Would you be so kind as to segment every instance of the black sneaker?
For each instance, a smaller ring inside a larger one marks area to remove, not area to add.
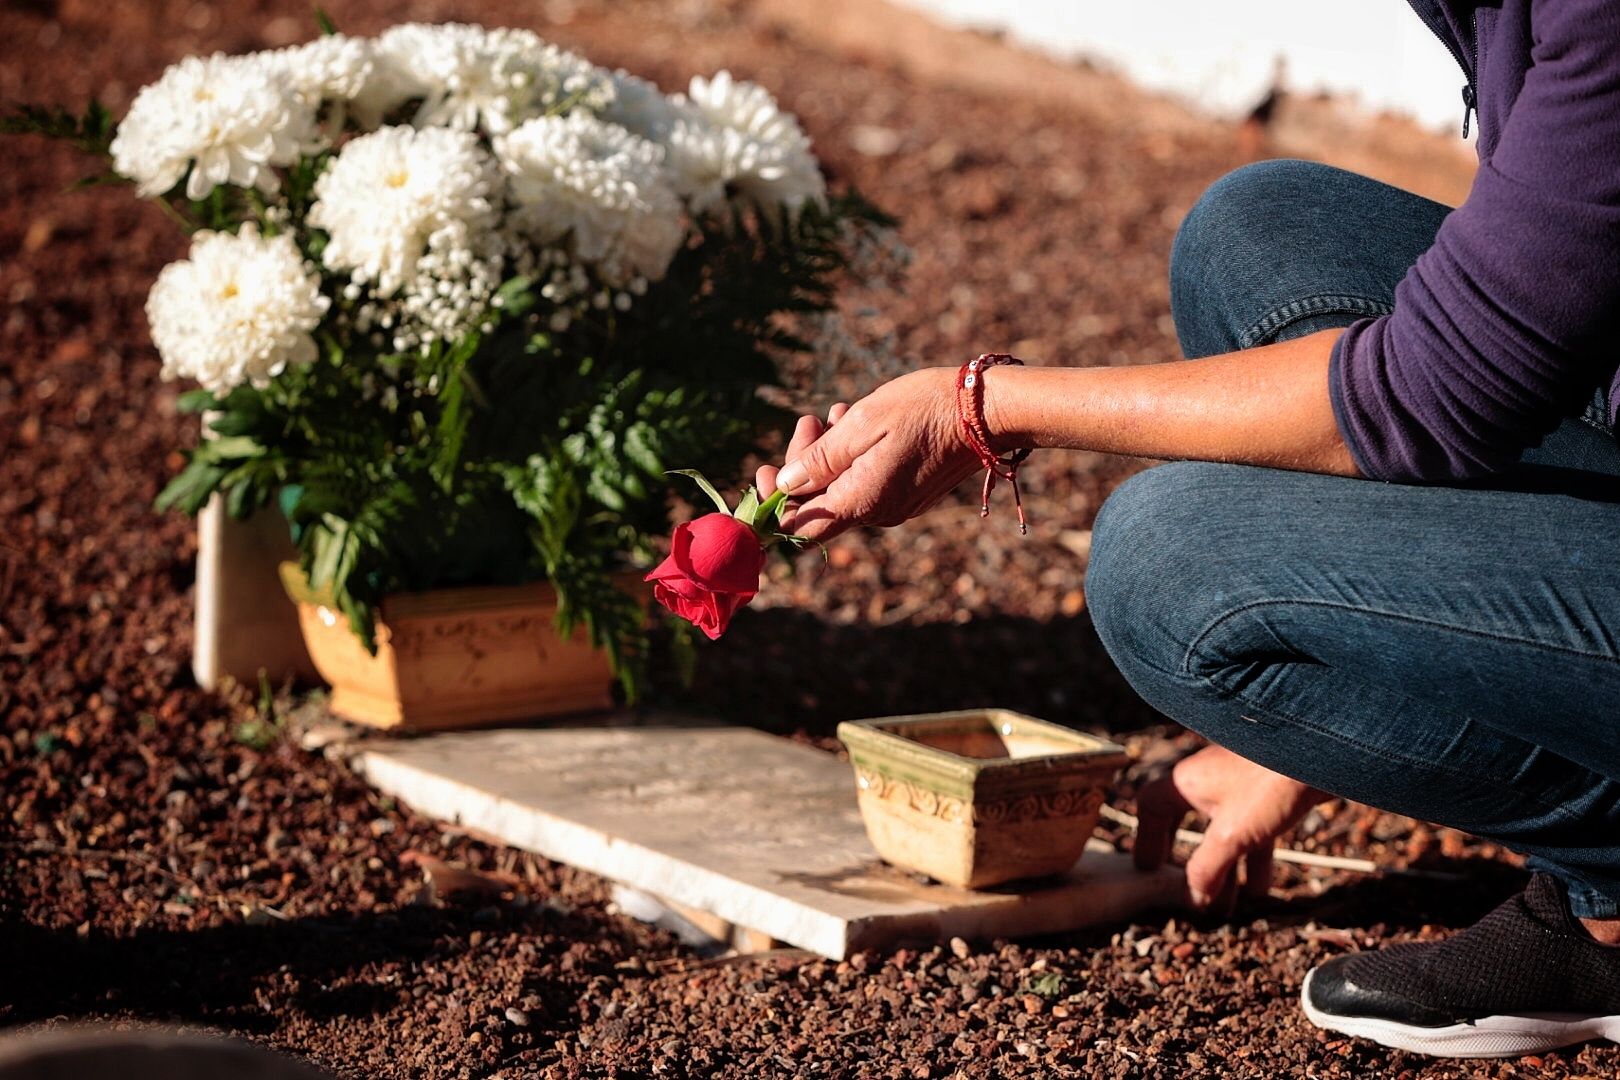
[[[1596,943],[1569,914],[1561,885],[1549,875],[1536,874],[1522,894],[1502,904],[1474,926],[1440,942],[1399,944],[1385,949],[1336,958],[1309,971],[1300,994],[1305,1013],[1316,1026],[1412,1052],[1456,1058],[1505,1057],[1536,1053],[1593,1039],[1620,1041],[1620,948]]]

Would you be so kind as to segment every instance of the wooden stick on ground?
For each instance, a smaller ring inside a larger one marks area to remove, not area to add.
[[[1390,874],[1441,880],[1456,880],[1459,875],[1438,871],[1416,870],[1382,865],[1367,859],[1322,854],[1278,846],[1274,853],[1274,860],[1298,865],[1371,874]],[[1102,808],[1102,817],[1135,833],[1139,826],[1138,817],[1104,804]],[[1203,841],[1204,833],[1179,827],[1174,835],[1177,842],[1196,845]]]

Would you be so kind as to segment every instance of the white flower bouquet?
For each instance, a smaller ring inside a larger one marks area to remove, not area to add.
[[[652,538],[667,532],[670,465],[732,474],[777,414],[758,396],[787,352],[806,349],[793,318],[827,314],[837,282],[881,247],[890,222],[853,193],[831,197],[806,134],[764,89],[720,73],[671,96],[632,74],[606,71],[523,30],[410,23],[368,40],[330,32],[298,48],[181,60],[138,94],[119,124],[94,104],[83,116],[32,107],[6,121],[6,129],[62,136],[109,159],[107,175],[158,201],[193,233],[190,256],[165,268],[151,289],[146,314],[166,375],[196,382],[181,404],[205,415],[208,433],[158,502],[194,513],[217,492],[236,516],[277,504],[290,521],[311,586],[329,592],[368,644],[383,595],[457,584],[550,580],[560,593],[562,631],[583,625],[630,685],[644,644],[644,614],[609,578],[626,558],[646,560]]]

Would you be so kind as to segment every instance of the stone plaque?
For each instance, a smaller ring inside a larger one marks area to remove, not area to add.
[[[1065,877],[974,892],[938,885],[878,861],[856,807],[854,776],[848,764],[812,748],[747,728],[670,726],[457,732],[402,742],[375,742],[355,747],[355,764],[377,788],[431,814],[760,934],[835,958],[904,941],[1037,935],[1126,919],[1149,907],[1177,905],[1184,885],[1179,870],[1137,873],[1127,857],[1096,844]]]

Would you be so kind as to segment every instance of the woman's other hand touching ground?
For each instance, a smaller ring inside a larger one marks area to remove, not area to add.
[[[1136,864],[1143,869],[1154,869],[1168,861],[1176,831],[1189,813],[1198,813],[1209,820],[1203,840],[1188,861],[1186,868],[1190,898],[1196,907],[1227,913],[1234,907],[1239,887],[1239,864],[1243,873],[1242,889],[1249,895],[1264,896],[1271,884],[1275,839],[1296,825],[1313,806],[1329,798],[1327,794],[1256,764],[1213,744],[1179,761],[1166,775],[1144,786],[1137,797],[1139,825],[1134,850]]]

